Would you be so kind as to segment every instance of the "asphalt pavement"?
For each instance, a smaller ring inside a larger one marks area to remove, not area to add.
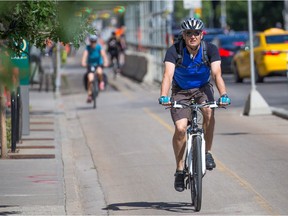
[[[1,171],[0,174],[1,181],[0,188],[0,215],[108,215],[104,196],[98,178],[97,173],[91,153],[86,141],[85,135],[79,126],[79,122],[75,111],[67,109],[61,98],[61,94],[56,94],[51,91],[48,92],[44,91],[40,92],[36,89],[31,88],[29,93],[30,107],[30,131],[29,135],[23,135],[20,143],[17,144],[17,148],[15,153],[9,153],[9,159],[1,159],[0,166]],[[139,88],[147,88],[147,86],[135,83],[127,78],[122,77],[115,82],[111,79],[111,85],[120,91],[129,82],[139,86]],[[277,121],[278,116],[288,119],[288,112],[286,109],[273,107],[272,111],[275,116],[272,120]],[[262,127],[264,132],[267,126],[261,122],[261,116],[258,118],[257,130]],[[239,117],[239,113],[235,112],[235,117],[226,119],[226,121],[234,121]],[[74,62],[70,61],[70,67],[73,67]]]

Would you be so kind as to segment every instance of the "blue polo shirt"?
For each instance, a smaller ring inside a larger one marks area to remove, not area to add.
[[[174,83],[178,85],[182,89],[186,89],[184,90],[195,88],[199,88],[203,86],[210,81],[210,68],[204,63],[202,59],[202,54],[203,56],[201,45],[197,54],[192,60],[188,51],[186,47],[183,48],[183,61],[182,65],[175,68],[173,79]],[[217,48],[214,44],[207,43],[207,53],[210,63],[221,59]],[[164,60],[172,63],[176,65],[177,57],[177,52],[174,44],[167,51]]]

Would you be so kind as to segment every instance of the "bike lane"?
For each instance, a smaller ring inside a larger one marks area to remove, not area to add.
[[[171,143],[173,128],[169,112],[157,104],[157,100],[159,92],[157,88],[136,84],[124,78],[119,78],[114,84],[117,88],[118,92],[108,92],[99,97],[99,106],[94,114],[89,111],[77,110],[93,158],[107,205],[105,209],[111,214],[170,214],[191,212],[189,190],[182,193],[175,192],[173,187],[174,161]],[[287,201],[285,197],[285,190],[277,189],[286,184],[284,180],[285,176],[275,179],[273,174],[282,169],[287,161],[283,158],[287,151],[286,141],[287,136],[283,128],[287,126],[287,121],[272,115],[271,116],[243,117],[239,108],[230,107],[226,110],[216,111],[216,126],[213,150],[217,165],[215,170],[206,174],[203,183],[203,205],[200,214],[239,214],[262,214],[277,215],[287,211],[283,203]],[[269,157],[270,152],[274,147],[275,138],[277,142],[278,150]],[[268,131],[263,122],[273,126],[273,130]],[[277,168],[280,161],[276,158],[280,158],[285,163]],[[271,188],[271,181],[276,185]]]

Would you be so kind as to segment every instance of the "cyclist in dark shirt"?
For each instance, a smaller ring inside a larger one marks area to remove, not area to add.
[[[112,32],[112,34],[110,38],[109,38],[107,42],[108,50],[107,50],[110,56],[110,63],[113,64],[113,60],[115,59],[116,60],[117,68],[118,70],[120,67],[119,60],[119,56],[121,49],[121,45],[119,40],[117,39],[116,34],[115,32]]]
[[[218,90],[220,96],[219,100],[220,104],[224,106],[230,104],[230,98],[228,97],[224,81],[221,75],[221,61],[217,47],[215,45],[207,43],[207,53],[210,65],[205,64],[203,60],[203,51],[201,41],[203,38],[203,32],[204,24],[200,19],[190,18],[181,23],[182,36],[186,45],[183,49],[182,63],[179,66],[177,62],[179,56],[178,55],[175,44],[168,49],[164,61],[164,66],[165,66],[161,88],[159,103],[163,105],[171,105],[170,97],[168,97],[171,84],[172,82],[172,93],[171,97],[173,101],[189,102],[193,97],[196,103],[202,103],[206,101],[214,101],[214,92],[212,83],[210,81],[210,77],[212,77]],[[186,132],[189,116],[190,118],[189,109],[181,109],[171,108],[171,116],[175,126],[175,132],[173,138],[173,145],[176,162],[176,169],[174,186],[176,190],[180,192],[184,190],[184,178],[185,174],[183,170],[184,166],[183,155],[185,150],[186,138]],[[211,151],[215,121],[214,116],[214,110],[207,108],[202,108],[204,123],[203,121],[204,135],[206,146],[206,167],[209,171],[216,167]]]

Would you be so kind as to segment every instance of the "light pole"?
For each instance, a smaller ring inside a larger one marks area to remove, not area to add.
[[[221,0],[221,20],[220,18],[221,23],[221,27],[224,29],[228,28],[227,27],[227,22],[226,7],[226,0]]]
[[[252,5],[251,0],[248,0],[248,16],[249,32],[249,36],[250,56],[250,63],[251,83],[251,89],[250,94],[249,94],[245,104],[243,115],[258,115],[271,114],[271,109],[270,109],[268,104],[267,103],[261,95],[256,89],[255,78],[255,73],[254,64],[255,66],[254,59],[254,55],[253,34],[253,24],[252,19],[253,21],[252,12]]]
[[[288,0],[285,0],[284,3],[283,15],[284,19],[284,25],[283,25],[286,31],[288,30]]]

